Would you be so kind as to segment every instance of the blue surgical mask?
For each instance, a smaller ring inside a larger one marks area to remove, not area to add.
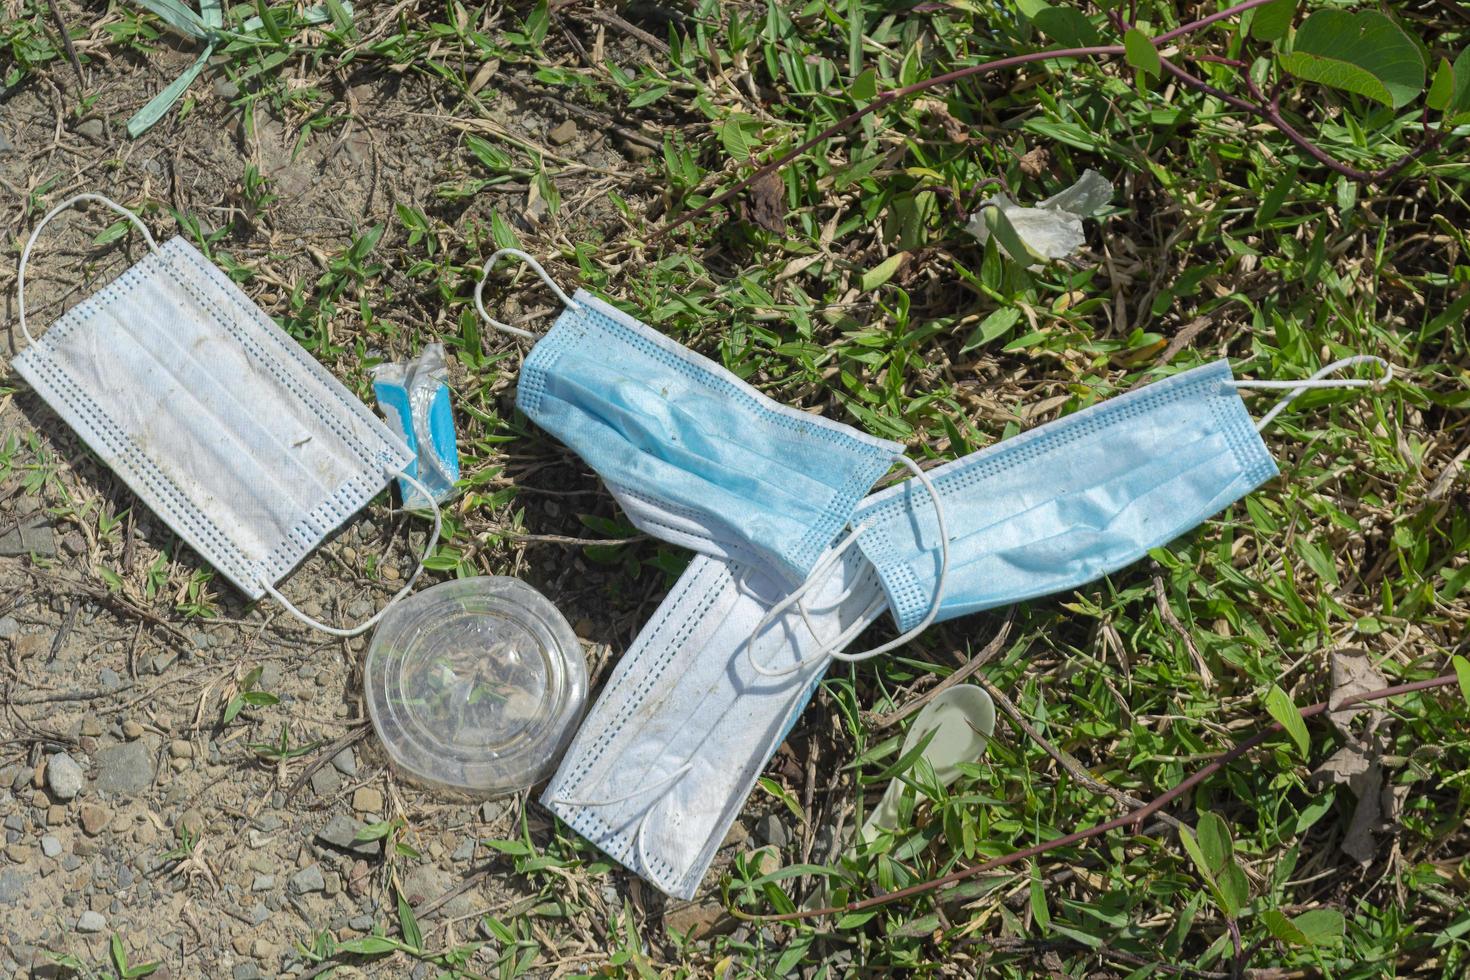
[[[772,572],[793,585],[802,582],[846,525],[857,503],[893,463],[903,446],[773,401],[722,367],[582,290],[568,298],[526,254],[508,248],[490,257],[486,273],[501,254],[513,254],[530,263],[567,306],[550,331],[536,341],[522,368],[516,404],[526,416],[572,449],[600,476],[633,523],[650,535],[717,557],[728,558]],[[482,315],[496,328],[525,338],[536,335],[491,319],[480,304]]]
[[[1077,588],[1122,568],[1200,524],[1275,475],[1278,470],[1258,432],[1297,395],[1314,387],[1365,387],[1391,378],[1389,365],[1377,357],[1353,357],[1334,363],[1304,382],[1236,382],[1225,360],[1190,370],[1098,404],[932,470],[866,498],[853,513],[853,530],[833,555],[855,545],[879,576],[886,606],[904,636],[877,649],[849,654],[830,644],[820,654],[858,661],[893,648],[931,623]],[[1258,423],[1250,417],[1237,388],[1291,388],[1290,393]],[[1373,361],[1387,371],[1380,380],[1320,381],[1321,377],[1346,365]],[[772,617],[802,603],[803,586],[774,607]],[[813,584],[825,578],[831,559],[812,574]],[[761,673],[785,673],[804,664]]]

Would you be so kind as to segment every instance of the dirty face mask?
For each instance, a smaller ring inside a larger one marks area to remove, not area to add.
[[[542,803],[598,847],[666,893],[690,899],[771,754],[784,739],[820,678],[822,668],[814,664],[776,679],[761,676],[741,653],[752,632],[786,590],[780,581],[747,566],[697,555],[617,666],[542,796]],[[762,662],[799,663],[828,640],[848,641],[881,614],[882,592],[875,573],[851,550],[798,614],[795,610],[761,630],[753,643]]]
[[[897,459],[901,445],[775,402],[723,368],[582,290],[568,297],[528,254],[505,248],[491,256],[485,267],[486,276],[501,255],[512,255],[530,264],[566,306],[551,330],[541,337],[491,318],[482,304],[483,277],[474,294],[481,315],[495,329],[536,341],[521,370],[516,405],[527,417],[568,446],[599,474],[633,523],[649,535],[710,555],[729,558],[770,571],[793,585],[802,581],[848,521],[854,506]]]
[[[916,480],[870,496],[858,506],[853,535],[827,552],[807,583],[790,594],[731,563],[697,557],[628,651],[591,712],[541,801],[601,849],[671,896],[691,897],[770,755],[782,741],[832,659],[861,660],[892,646],[856,654],[843,653],[855,635],[889,609],[900,627],[1075,588],[1125,565],[1211,516],[1277,472],[1258,432],[1301,392],[1318,387],[1361,387],[1388,381],[1320,381],[1322,376],[1350,364],[1381,359],[1367,357],[1335,362],[1305,382],[1234,382],[1224,361],[1189,371],[1046,425],[928,472],[929,484]],[[1251,421],[1235,389],[1245,386],[1293,390],[1257,424]],[[907,547],[888,554],[856,545],[879,530],[902,547],[908,527]],[[922,595],[912,599],[893,584],[917,579]],[[948,571],[941,544],[949,542]]]
[[[337,635],[354,635],[371,627],[384,613],[345,631],[323,625],[297,611],[274,587],[324,538],[369,501],[413,460],[412,454],[371,412],[198,251],[178,236],[159,246],[136,215],[105,197],[83,193],[64,202],[42,217],[21,254],[18,279],[19,325],[29,345],[13,362],[20,375],[169,528],[252,600],[272,595],[293,615],[314,628]],[[68,310],[37,340],[28,331],[25,313],[25,273],[31,250],[44,227],[61,211],[84,199],[104,204],[133,222],[145,238],[151,252],[102,290]],[[434,549],[439,529],[438,510],[425,554]],[[421,567],[390,602],[407,593]]]

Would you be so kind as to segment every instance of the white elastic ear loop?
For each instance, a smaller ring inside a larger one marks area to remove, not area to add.
[[[826,643],[813,654],[786,667],[773,669],[762,666],[754,657],[754,640],[778,617],[793,604],[799,604],[802,598],[819,579],[868,528],[866,523],[853,531],[813,572],[804,583],[769,611],[746,641],[744,648],[753,669],[762,676],[777,677],[794,673],[828,656],[850,662],[858,662],[890,651],[907,643],[932,624],[938,613],[943,599],[949,564],[949,536],[943,501],[927,474],[910,458],[899,455],[894,458],[908,468],[929,494],[934,506],[939,539],[941,559],[934,595],[925,616],[918,624],[894,639],[872,649],[853,654],[841,653],[841,647],[852,638],[848,631]]]
[[[490,273],[500,257],[506,255],[521,259],[531,267],[542,280],[569,309],[580,310],[581,306],[565,293],[549,275],[534,257],[517,248],[502,248],[493,253],[483,266],[481,278],[476,284],[474,292],[474,303],[479,314],[493,329],[529,340],[537,340],[538,333],[509,325],[490,316],[484,307],[482,294],[484,285]]]
[[[440,507],[427,487],[414,477],[403,471],[397,471],[393,475],[404,480],[417,490],[433,507],[433,526],[419,563],[402,588],[373,616],[359,625],[348,628],[335,628],[321,623],[302,612],[263,577],[259,580],[264,589],[292,616],[312,629],[337,637],[351,637],[359,635],[376,625],[389,610],[409,592],[424,569],[424,563],[434,552],[441,532],[442,522]]]
[[[1383,358],[1372,355],[1354,355],[1333,362],[1318,370],[1307,379],[1299,381],[1245,380],[1230,380],[1223,384],[1236,389],[1290,389],[1289,393],[1274,405],[1256,424],[1257,432],[1261,431],[1295,399],[1305,392],[1313,389],[1379,388],[1392,380],[1394,372],[1393,364]],[[1352,379],[1325,381],[1321,379],[1342,369],[1362,363],[1376,363],[1384,369],[1382,375],[1375,379]]]
[[[668,776],[654,783],[641,786],[622,796],[598,800],[576,799],[561,796],[547,797],[549,802],[567,806],[590,807],[598,807],[614,805],[670,787],[691,770],[693,766],[692,762],[683,764]]]
[[[35,344],[35,339],[28,331],[26,320],[25,295],[25,274],[31,251],[38,237],[47,224],[59,213],[82,201],[91,201],[103,204],[126,218],[139,229],[153,253],[159,252],[159,247],[148,228],[134,212],[103,195],[92,193],[81,193],[69,198],[52,208],[36,225],[22,251],[19,262],[17,281],[18,313],[19,327],[28,344]]]

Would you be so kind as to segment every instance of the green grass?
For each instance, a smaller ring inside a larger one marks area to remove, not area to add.
[[[916,459],[947,460],[1168,373],[1226,355],[1247,378],[1300,378],[1337,356],[1372,352],[1395,362],[1398,380],[1384,391],[1309,393],[1266,433],[1283,475],[1148,560],[1076,593],[1019,607],[1005,648],[984,671],[1044,735],[1108,785],[1150,799],[1270,720],[1266,695],[1279,686],[1298,706],[1324,699],[1332,650],[1365,648],[1391,684],[1444,673],[1470,618],[1469,426],[1470,174],[1462,141],[1376,186],[1335,176],[1273,130],[1213,97],[1139,80],[1121,59],[1034,65],[887,106],[779,173],[779,232],[750,221],[748,198],[653,243],[653,229],[853,110],[863,95],[1045,44],[1014,3],[954,3],[919,12],[877,1],[677,5],[671,30],[644,22],[670,49],[584,60],[566,40],[590,23],[525,5],[485,22],[476,6],[406,3],[390,23],[361,3],[354,31],[228,47],[223,73],[239,82],[247,126],[261,107],[290,120],[302,141],[336,139],[349,117],[335,83],[349,71],[431,85],[463,120],[493,119],[475,76],[493,58],[500,74],[657,135],[662,150],[604,186],[530,140],[463,134],[434,194],[369,219],[274,311],[304,344],[366,394],[367,353],[443,339],[468,373],[456,392],[465,487],[432,567],[446,574],[506,573],[519,531],[621,538],[630,532],[606,498],[578,498],[579,526],[537,526],[538,503],[518,491],[516,457],[559,450],[509,408],[515,346],[485,334],[468,301],[479,264],[498,245],[554,257],[554,275],[598,291],[777,398],[906,442]],[[488,922],[502,976],[558,961],[550,940],[591,915],[605,926],[612,975],[837,976],[860,964],[877,973],[1032,975],[1044,970],[1145,975],[1159,962],[1225,977],[1236,963],[1335,976],[1462,975],[1470,966],[1470,723],[1465,700],[1452,691],[1403,697],[1388,706],[1381,749],[1387,783],[1407,788],[1398,821],[1364,870],[1339,850],[1355,805],[1347,787],[1322,789],[1307,777],[1342,741],[1327,723],[1309,724],[1307,752],[1280,736],[1168,811],[1218,841],[1225,826],[1244,893],[1219,898],[1174,832],[1117,833],[940,894],[839,918],[744,930],[695,941],[669,935],[647,906],[592,907],[610,863],[565,827],[496,843],[508,873],[539,896]],[[909,834],[819,874],[766,876],[742,858],[718,885],[728,906],[750,916],[788,910],[825,884],[838,901],[906,886],[1119,815],[1117,805],[1061,772],[1043,748],[1003,722],[986,760],[949,789],[918,793]],[[985,614],[945,624],[896,656],[832,671],[789,744],[800,761],[817,752],[818,789],[808,810],[804,781],[773,769],[751,805],[785,812],[800,835],[855,807],[854,786],[880,791],[903,731],[872,732],[870,722],[985,645],[1002,618]],[[964,232],[967,215],[1000,179],[1024,202],[1053,194],[1091,166],[1116,183],[1115,209],[1089,228],[1089,255],[1028,273]],[[1420,114],[1288,81],[1283,107],[1322,148],[1362,169],[1388,165],[1420,138]],[[676,549],[643,542],[584,549],[615,609],[671,582],[685,559]],[[28,2],[0,31],[9,88],[66,67],[40,5]],[[1446,3],[1396,11],[1437,61],[1470,45],[1470,21]],[[548,215],[534,235],[500,207],[487,222],[463,214],[476,197],[513,181],[537,188]],[[1187,41],[1187,50],[1239,58],[1268,73],[1270,48],[1227,20]],[[466,961],[421,936],[344,948],[320,938],[313,954],[417,955],[454,970]],[[243,225],[208,236],[184,213],[178,224],[251,291],[258,270],[237,260]],[[120,56],[154,49],[159,22],[116,3],[107,48]],[[1315,945],[1283,939],[1277,913],[1340,912],[1342,939]],[[1133,20],[1154,34],[1216,9],[1143,0]],[[274,226],[272,183],[252,166],[236,175],[254,222]],[[1211,83],[1240,95],[1235,69],[1201,65]],[[527,297],[533,287],[500,276],[486,297]],[[384,930],[403,937],[402,912],[383,909]],[[188,102],[159,131],[187,132]],[[409,299],[447,314],[431,328]],[[1090,4],[1092,28],[1116,40]],[[1234,957],[1230,919],[1247,955]]]

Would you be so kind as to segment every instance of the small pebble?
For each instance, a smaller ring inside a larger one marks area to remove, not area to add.
[[[323,891],[326,885],[323,873],[319,865],[313,864],[299,871],[291,877],[289,884],[291,891],[298,895]]]
[[[358,769],[355,754],[350,746],[342,750],[332,758],[332,765],[345,776],[356,777]]]
[[[59,839],[51,835],[46,835],[41,838],[41,848],[44,855],[49,858],[56,858],[62,853],[62,845]]]
[[[127,739],[132,740],[139,738],[143,735],[145,730],[141,724],[131,718],[122,723],[121,729],[123,734]]]
[[[78,931],[85,933],[100,933],[106,928],[106,919],[101,913],[93,910],[89,910],[82,913],[78,920],[77,927]]]
[[[101,833],[106,827],[112,815],[110,810],[101,806],[88,804],[81,807],[79,816],[79,820],[85,833],[90,836],[95,836]]]
[[[256,893],[270,891],[275,887],[275,879],[274,875],[264,874],[257,874],[252,881],[251,891]]]
[[[172,758],[177,759],[189,759],[193,757],[194,753],[194,748],[192,744],[185,740],[175,740],[170,743],[169,751]]]
[[[361,787],[353,794],[353,808],[356,812],[364,814],[376,814],[382,811],[384,801],[381,791],[371,787]]]
[[[66,753],[56,753],[49,758],[46,765],[46,779],[51,792],[58,800],[68,801],[76,797],[83,787],[84,774],[80,766]]]

